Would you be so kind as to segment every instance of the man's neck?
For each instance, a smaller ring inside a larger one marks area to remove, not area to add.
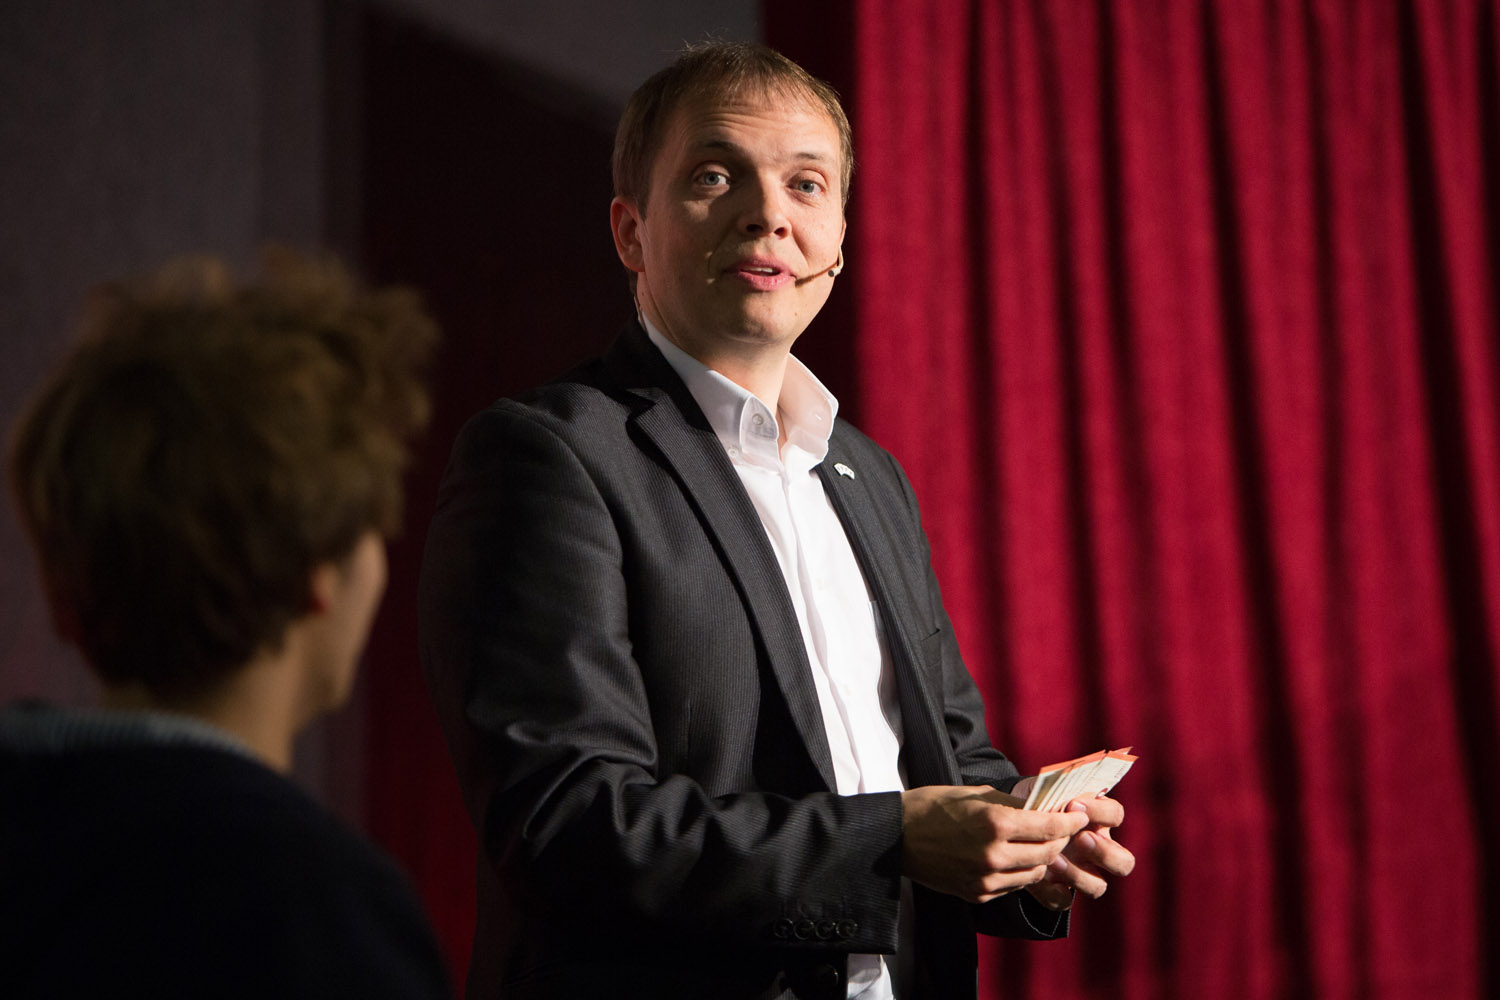
[[[762,355],[748,358],[721,353],[706,357],[694,355],[697,360],[708,368],[718,372],[759,398],[774,413],[779,413],[779,398],[783,386],[789,352],[781,351],[778,356],[769,358]]]
[[[660,335],[704,366],[724,376],[760,399],[773,413],[778,412],[778,405],[790,354],[790,345],[757,343],[750,339],[709,344],[683,341],[688,339],[677,335],[643,309],[641,314]]]

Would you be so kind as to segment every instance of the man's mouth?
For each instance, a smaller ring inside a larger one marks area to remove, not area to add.
[[[792,277],[791,270],[778,260],[758,257],[748,257],[735,262],[728,270],[729,275],[738,279],[756,290],[773,290],[791,281]]]

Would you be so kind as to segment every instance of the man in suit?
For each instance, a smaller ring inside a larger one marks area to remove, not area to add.
[[[1096,896],[1134,861],[1109,835],[1124,811],[1104,797],[1049,814],[1018,809],[1016,768],[988,742],[979,695],[961,661],[933,574],[913,492],[895,459],[835,416],[836,401],[789,350],[823,304],[839,271],[852,152],[847,121],[832,90],[763,46],[716,44],[691,50],[640,88],[624,112],[616,141],[611,222],[618,253],[632,280],[638,314],[606,354],[550,384],[476,415],[456,442],[428,538],[420,603],[423,664],[480,840],[478,925],[468,987],[471,997],[951,998],[975,995],[975,930],[1039,938],[1062,935],[1073,891]]]

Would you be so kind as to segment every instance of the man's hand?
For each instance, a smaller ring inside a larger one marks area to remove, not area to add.
[[[965,786],[924,786],[903,792],[902,874],[928,887],[978,904],[1041,881],[1075,835],[1091,822],[1091,814],[1083,810],[1045,813],[1020,809],[1024,801],[995,789]]]
[[[1066,815],[1085,815],[1088,823],[1069,843],[1060,856],[1050,862],[1044,880],[1029,887],[1036,898],[1051,909],[1066,909],[1071,902],[1073,889],[1091,898],[1099,898],[1107,890],[1109,877],[1126,877],[1133,869],[1136,860],[1130,850],[1112,840],[1111,830],[1123,823],[1124,807],[1114,799],[1101,797],[1076,799],[1069,804]]]

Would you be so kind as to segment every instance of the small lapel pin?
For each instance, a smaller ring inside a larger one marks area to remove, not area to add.
[[[853,470],[848,466],[843,463],[835,463],[834,467],[836,472],[840,475],[851,479],[852,480],[857,478]]]

